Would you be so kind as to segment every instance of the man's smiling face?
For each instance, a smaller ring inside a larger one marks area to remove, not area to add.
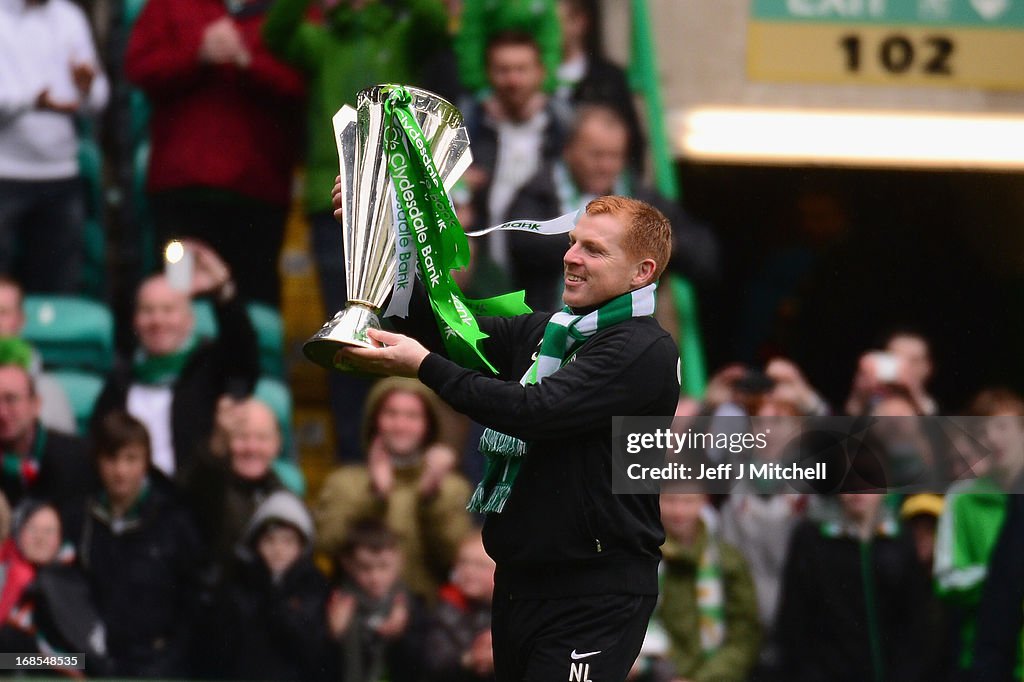
[[[636,288],[635,278],[640,260],[629,254],[623,246],[626,228],[620,219],[609,213],[595,215],[585,214],[570,234],[570,246],[563,259],[565,272],[563,300],[565,304],[575,309],[585,308],[597,305]]]

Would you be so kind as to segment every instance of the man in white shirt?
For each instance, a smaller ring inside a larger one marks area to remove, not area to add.
[[[488,225],[505,220],[510,203],[526,182],[538,171],[545,161],[552,160],[561,153],[565,124],[542,89],[546,77],[537,41],[527,33],[509,31],[495,34],[487,44],[487,72],[493,93],[469,114],[475,164],[466,174],[466,182],[474,192],[480,215]],[[503,233],[497,232],[489,237],[490,256],[501,265],[507,265]]]
[[[204,447],[212,434],[218,400],[225,393],[238,400],[251,394],[259,374],[259,354],[255,333],[226,263],[210,248],[197,240],[185,240],[185,248],[194,254],[194,268],[187,289],[179,288],[165,275],[155,275],[142,282],[137,294],[133,325],[139,343],[131,363],[120,362],[109,377],[92,413],[94,425],[110,410],[123,409],[146,425],[150,436],[153,465],[172,478],[184,470],[197,449]],[[197,337],[190,299],[200,296],[210,297],[217,324],[216,338]]]
[[[0,117],[0,273],[14,273],[28,291],[74,292],[78,290],[82,255],[82,229],[85,210],[77,160],[78,144],[75,126],[75,115],[95,115],[106,106],[110,88],[100,66],[85,14],[69,0],[0,0]]]

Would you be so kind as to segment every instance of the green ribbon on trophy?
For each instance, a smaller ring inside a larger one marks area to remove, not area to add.
[[[497,371],[480,350],[480,342],[488,336],[479,327],[474,315],[510,316],[531,312],[521,291],[479,300],[467,299],[451,277],[451,270],[466,267],[469,262],[468,241],[452,207],[430,153],[430,147],[410,107],[413,98],[405,88],[395,85],[383,104],[388,120],[385,135],[388,170],[398,202],[405,216],[416,249],[420,273],[449,357],[462,366]]]

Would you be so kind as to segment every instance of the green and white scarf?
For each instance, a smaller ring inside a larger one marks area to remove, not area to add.
[[[701,652],[705,660],[715,654],[725,641],[726,631],[724,598],[725,599],[721,551],[716,531],[702,520],[702,535],[701,552],[696,564],[695,589]],[[667,566],[664,559],[659,565],[658,573],[659,589],[659,608],[665,592],[664,585]],[[684,552],[689,550],[682,546]]]
[[[192,334],[186,341],[182,348],[169,354],[157,356],[151,355],[142,348],[138,348],[133,359],[133,377],[137,382],[148,385],[161,386],[168,386],[176,382],[185,366],[191,358],[192,353],[197,345],[196,335]]]
[[[705,545],[697,567],[696,578],[696,600],[698,609],[699,627],[702,653],[707,657],[715,653],[722,645],[725,635],[724,591],[720,551],[717,539],[708,531]]]
[[[520,381],[523,386],[538,383],[559,370],[588,339],[598,332],[634,317],[650,316],[654,314],[656,284],[652,284],[614,298],[596,310],[584,315],[573,315],[568,306],[552,316],[546,325],[537,357]],[[470,511],[502,513],[521,465],[522,459],[529,449],[528,444],[521,439],[487,428],[481,437],[479,449],[486,458],[484,475],[473,494],[467,507]]]

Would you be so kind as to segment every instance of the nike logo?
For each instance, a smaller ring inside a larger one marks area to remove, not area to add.
[[[586,658],[601,653],[601,651],[595,651],[586,653],[578,654],[576,653],[575,648],[570,655],[572,660],[578,660]]]

